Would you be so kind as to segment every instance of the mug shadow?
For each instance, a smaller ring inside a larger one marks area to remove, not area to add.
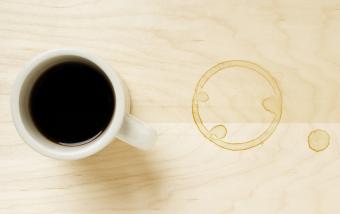
[[[161,172],[156,170],[152,161],[152,152],[142,151],[136,149],[126,144],[116,140],[97,154],[82,160],[71,162],[69,166],[72,167],[72,171],[77,173],[75,177],[77,183],[81,185],[82,191],[90,197],[95,198],[95,203],[103,208],[118,208],[145,207],[146,204],[150,204],[153,200],[157,200],[160,195],[161,189]]]

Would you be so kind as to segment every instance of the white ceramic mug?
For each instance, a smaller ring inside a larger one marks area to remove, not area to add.
[[[99,151],[112,142],[117,138],[135,147],[142,149],[148,149],[152,147],[156,139],[156,132],[146,125],[129,114],[130,110],[130,97],[127,89],[117,73],[107,64],[99,58],[89,53],[75,49],[57,49],[43,53],[36,57],[25,66],[23,70],[18,76],[13,88],[11,99],[11,107],[13,120],[17,130],[24,141],[34,149],[43,155],[57,159],[70,160],[85,158]],[[35,126],[30,115],[29,108],[29,98],[31,90],[38,78],[50,67],[60,63],[70,61],[77,61],[96,65],[106,74],[112,85],[116,100],[114,113],[109,124],[102,134],[90,142],[82,145],[72,146],[60,145],[49,140],[41,134]]]

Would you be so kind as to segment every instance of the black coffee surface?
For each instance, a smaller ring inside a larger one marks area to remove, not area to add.
[[[65,62],[54,66],[45,71],[38,79],[32,90],[29,103],[31,116],[35,125],[40,132],[51,141],[61,144],[75,145],[79,143],[85,143],[90,141],[100,135],[108,125],[113,115],[115,103],[114,93],[111,85],[105,74],[97,68],[84,63],[74,62]]]

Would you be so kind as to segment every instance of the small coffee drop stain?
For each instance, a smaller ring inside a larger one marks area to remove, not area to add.
[[[217,125],[213,127],[209,132],[210,138],[217,139],[221,139],[225,137],[227,133],[227,130],[225,126],[223,125]]]
[[[278,102],[276,101],[275,97],[269,97],[265,99],[264,99],[262,103],[262,105],[264,108],[266,110],[272,113],[274,113],[278,112],[280,107],[279,106]]]
[[[330,136],[326,131],[319,129],[315,130],[314,130],[309,134],[308,139],[309,148],[314,151],[317,152],[323,151],[324,150],[329,146],[330,142]]]
[[[206,92],[202,91],[200,92],[199,92],[198,96],[198,100],[201,102],[207,102],[209,100],[209,96]]]

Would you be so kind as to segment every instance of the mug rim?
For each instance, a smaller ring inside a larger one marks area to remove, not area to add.
[[[118,133],[123,123],[126,112],[126,96],[123,83],[117,73],[105,62],[100,58],[84,50],[67,48],[60,48],[47,51],[40,54],[35,57],[27,63],[17,77],[13,86],[11,96],[11,109],[13,121],[18,132],[26,144],[30,146],[39,153],[52,158],[66,160],[71,160],[80,159],[91,155],[99,151],[112,142]],[[46,62],[55,60],[61,57],[79,57],[92,63],[100,68],[102,72],[106,75],[110,82],[114,92],[115,98],[115,109],[110,122],[102,133],[96,138],[86,144],[74,146],[67,146],[58,144],[49,140],[45,137],[43,142],[33,137],[29,127],[25,126],[23,116],[20,110],[21,106],[20,101],[23,86],[28,76],[37,71],[37,67]]]

